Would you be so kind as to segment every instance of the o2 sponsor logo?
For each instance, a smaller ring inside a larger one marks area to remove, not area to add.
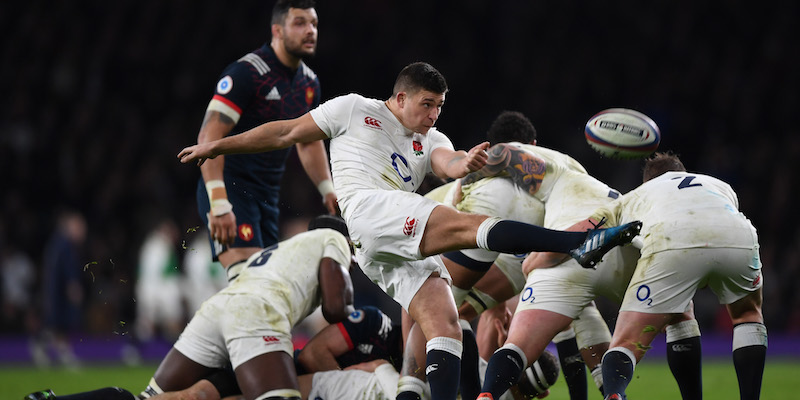
[[[533,291],[531,287],[526,287],[520,295],[520,302],[525,302],[533,304],[535,300],[535,295],[534,297]]]
[[[651,290],[648,285],[640,285],[637,289],[636,293],[636,297],[639,301],[644,303],[649,306],[652,306]]]

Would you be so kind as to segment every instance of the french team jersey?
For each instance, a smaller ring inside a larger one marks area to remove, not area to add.
[[[311,110],[310,114],[323,132],[331,139],[330,154],[332,174],[341,208],[346,209],[349,196],[360,189],[400,190],[410,192],[415,191],[421,184],[427,173],[432,172],[430,156],[433,150],[440,147],[453,148],[451,141],[443,134],[433,127],[425,134],[414,132],[404,127],[382,100],[369,99],[357,94],[349,94],[332,99]]]
[[[379,359],[385,359],[391,362],[395,369],[399,371],[402,364],[402,333],[399,325],[393,323],[389,317],[376,307],[366,306],[355,311],[344,321],[337,324],[341,332],[351,350],[336,358],[340,366],[348,366]]]
[[[269,43],[244,56],[224,69],[217,84],[214,95],[209,104],[207,110],[215,110],[231,118],[236,124],[230,135],[241,133],[269,121],[289,119],[301,116],[320,103],[320,83],[315,73],[304,63],[295,71],[283,65],[277,58]],[[239,184],[253,184],[251,190],[270,191],[278,190],[284,167],[290,148],[275,151],[252,154],[226,155],[224,173],[227,181],[233,181]]]

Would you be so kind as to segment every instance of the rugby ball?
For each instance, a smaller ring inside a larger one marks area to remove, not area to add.
[[[591,117],[585,126],[585,137],[588,144],[596,151],[605,157],[617,159],[633,159],[646,157],[654,152],[658,147],[661,137],[660,130],[654,121],[645,114],[631,109],[621,108],[612,108],[600,112]]]

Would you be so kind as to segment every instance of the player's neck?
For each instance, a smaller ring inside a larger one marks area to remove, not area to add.
[[[285,66],[293,70],[297,70],[300,65],[301,59],[289,53],[280,41],[272,40],[270,46],[275,53],[279,61]]]
[[[401,114],[399,106],[394,98],[387,99],[384,103],[389,110],[401,124],[405,127],[405,125],[403,122],[402,114]]]

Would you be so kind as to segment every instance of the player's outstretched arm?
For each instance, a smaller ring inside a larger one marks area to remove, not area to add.
[[[442,147],[435,149],[431,155],[432,170],[438,176],[442,178],[460,178],[471,172],[476,171],[484,167],[488,158],[486,151],[490,142],[484,142],[477,145],[468,151],[455,151]]]
[[[327,137],[314,121],[310,114],[306,113],[302,117],[290,120],[273,121],[266,123],[242,133],[206,143],[199,144],[185,148],[177,155],[182,163],[197,161],[198,165],[202,165],[205,160],[220,155],[228,154],[265,152],[285,148],[297,143],[307,143],[316,140],[321,140]]]
[[[330,370],[335,370],[341,368],[335,358],[345,353],[351,349],[347,339],[343,335],[338,324],[331,324],[324,328],[316,334],[311,339],[297,356],[297,360],[301,363],[308,373]]]

